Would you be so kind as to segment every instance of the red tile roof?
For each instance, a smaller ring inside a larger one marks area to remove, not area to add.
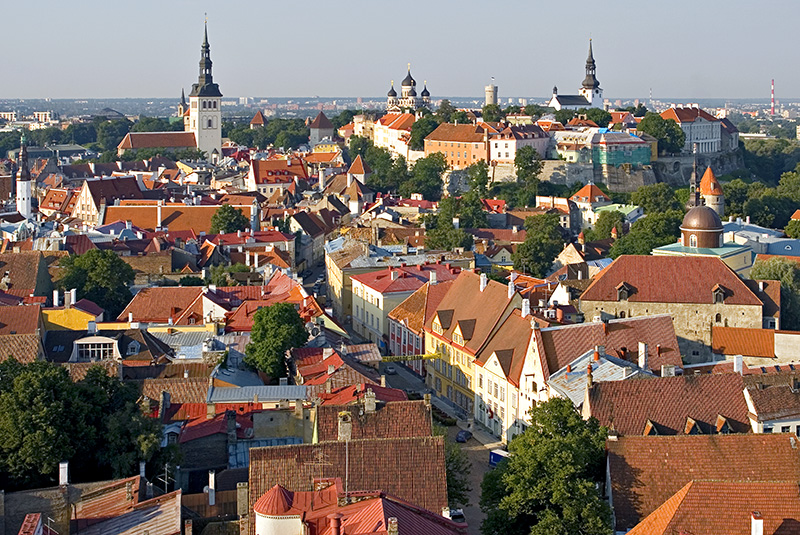
[[[473,124],[458,124],[442,123],[432,132],[426,137],[426,141],[468,142],[469,143],[483,143],[485,134],[483,129]]]
[[[20,306],[0,306],[0,335],[23,334],[36,334],[41,324],[41,309],[40,305],[24,305]]]
[[[162,391],[170,393],[170,402],[179,403],[206,403],[209,385],[210,380],[204,377],[186,378],[181,377],[175,378],[146,379],[141,382],[142,394],[157,402],[160,400]]]
[[[712,351],[717,354],[728,355],[740,355],[752,357],[775,358],[775,330],[771,329],[741,328],[712,326]]]
[[[360,384],[347,386],[332,390],[330,393],[320,393],[316,396],[322,401],[322,406],[328,406],[330,405],[339,406],[352,404],[363,400],[367,388],[371,389],[375,394],[375,398],[377,402],[388,402],[405,401],[408,399],[406,394],[403,390],[379,386],[379,385],[364,383],[358,383]]]
[[[186,205],[182,203],[169,203],[161,206],[161,222],[158,221],[158,206],[154,204],[125,204],[118,206],[107,206],[103,224],[118,221],[131,221],[133,225],[146,230],[153,231],[158,227],[166,228],[170,232],[189,231],[210,233],[211,227],[211,219],[219,207],[215,205]],[[252,205],[236,206],[249,220],[253,209]]]
[[[331,122],[321,110],[313,121],[309,125],[309,129],[334,129],[333,125]]]
[[[609,476],[617,531],[623,531],[632,528],[659,507],[692,480],[742,481],[800,481],[800,456],[797,438],[792,434],[749,434],[745,435],[722,435],[622,437],[607,442]]]
[[[453,281],[451,280],[434,285],[426,284],[410,296],[389,313],[389,318],[402,322],[406,325],[408,329],[418,335],[422,335],[424,330],[425,323],[431,319],[435,313],[441,301],[448,291]]]
[[[760,422],[783,419],[796,419],[800,414],[800,393],[797,388],[797,383],[800,378],[800,374],[796,371],[789,371],[772,374],[750,374],[743,380],[755,414],[755,416],[750,416]]]
[[[681,533],[694,535],[751,534],[751,516],[757,511],[763,520],[763,535],[797,535],[800,531],[800,489],[797,481],[777,482],[692,481],[685,486],[636,526],[628,535],[670,535]]]
[[[316,444],[254,448],[250,450],[250,500],[251,508],[269,489],[278,484],[291,491],[311,491],[313,479],[333,478],[348,479],[348,488],[380,490],[428,510],[439,512],[447,505],[445,469],[444,442],[442,437],[416,437],[395,439],[353,440],[348,442],[323,442]],[[345,474],[345,466],[349,464],[349,474]],[[251,522],[251,534],[255,532]]]
[[[27,334],[0,334],[0,363],[11,357],[22,363],[29,363],[39,359],[43,356],[42,342],[39,334],[35,333]]]
[[[377,405],[375,412],[371,413],[363,412],[363,404],[353,407],[324,404],[317,408],[317,436],[319,441],[336,441],[338,436],[339,418],[341,412],[348,410],[351,414],[351,440],[432,436],[431,406],[423,401],[396,401]],[[371,389],[371,385],[365,387]]]
[[[197,148],[194,132],[129,132],[118,145],[118,149],[126,150],[131,149],[156,148]]]
[[[711,167],[708,167],[702,177],[700,184],[700,191],[702,195],[713,195],[718,196],[723,194],[722,186],[717,179]]]
[[[237,438],[242,439],[246,438],[246,429],[253,429],[252,412],[244,414],[232,411],[218,413],[212,418],[207,418],[205,414],[197,418],[191,419],[185,423],[182,429],[179,441],[181,444],[216,434],[227,434],[228,428],[228,419],[231,418],[235,419],[235,426]]]
[[[455,279],[462,270],[458,267],[451,267],[445,264],[419,264],[414,266],[396,267],[391,267],[384,270],[366,273],[352,276],[351,279],[363,284],[367,287],[381,294],[412,292],[417,290],[430,280],[431,273],[436,272],[437,280],[442,282]]]
[[[578,356],[598,346],[604,346],[607,354],[613,355],[638,363],[638,342],[645,342],[648,346],[648,368],[658,374],[662,365],[682,366],[679,347],[670,314],[611,320],[607,323],[588,323],[554,327],[540,330],[537,342],[540,348],[540,354],[544,354],[545,379],[574,360]]]
[[[351,174],[364,175],[371,173],[372,171],[368,164],[363,160],[360,154],[358,154],[352,163],[347,172]]]
[[[263,126],[266,122],[266,121],[263,114],[259,109],[250,121],[250,125],[259,126]]]
[[[672,119],[679,124],[686,122],[693,122],[699,118],[702,118],[708,121],[717,122],[720,120],[701,109],[696,107],[676,107],[674,108],[670,108],[661,113],[661,117],[664,119]]]
[[[277,183],[283,183],[292,182],[296,176],[301,179],[308,179],[308,173],[304,162],[300,159],[296,157],[290,157],[286,159],[256,160],[251,162],[251,172],[255,178],[256,184]]]
[[[722,422],[717,419],[720,415],[727,420],[729,432],[746,433],[750,431],[747,405],[743,394],[744,384],[740,374],[689,375],[620,381],[596,382],[588,392],[588,405],[584,403],[584,413],[597,418],[601,424],[612,428],[622,436],[643,435],[649,423],[655,426],[655,433],[661,435],[686,434],[687,419],[692,418],[699,427],[699,432],[705,434],[717,433]]]
[[[733,271],[718,257],[689,257],[623,255],[619,257],[608,267],[598,274],[581,297],[581,301],[618,301],[617,286],[625,282],[631,289],[628,299],[629,302],[714,304],[713,288],[719,284],[725,291],[724,304],[764,306],[762,302]],[[681,276],[665,276],[665,274],[681,274]]]
[[[606,202],[610,202],[610,198],[597,186],[594,184],[588,184],[583,187],[570,198],[571,201],[576,202],[581,202],[585,203],[588,202],[593,203],[598,202],[598,196],[600,201]]]

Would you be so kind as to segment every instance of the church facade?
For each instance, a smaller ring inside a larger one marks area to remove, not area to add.
[[[402,82],[400,96],[396,91],[392,81],[389,92],[387,94],[387,112],[395,112],[414,111],[424,107],[429,109],[431,104],[430,95],[425,82],[423,90],[418,96],[416,89],[416,82],[410,72],[410,65],[409,63],[407,75]]]
[[[590,38],[588,55],[585,67],[586,75],[577,95],[562,95],[558,94],[558,89],[554,86],[552,97],[547,105],[557,110],[565,109],[576,110],[583,108],[602,107],[604,102],[603,99],[603,92],[595,75],[596,71],[596,65],[593,54],[592,42]]]

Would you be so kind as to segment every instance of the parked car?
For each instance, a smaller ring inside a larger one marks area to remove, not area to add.
[[[384,373],[387,375],[394,375],[398,372],[397,371],[394,365],[387,365],[384,369]]]
[[[463,443],[465,443],[473,437],[473,434],[468,430],[461,429],[457,434],[456,437],[456,442]]]
[[[454,509],[450,511],[450,518],[455,522],[462,523],[466,523],[466,519],[464,514],[463,509]]]
[[[500,449],[495,449],[490,451],[489,461],[489,465],[491,468],[495,468],[499,462],[503,461],[504,459],[508,458],[509,454],[506,450]]]

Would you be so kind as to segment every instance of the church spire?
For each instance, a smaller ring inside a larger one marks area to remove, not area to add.
[[[687,208],[692,208],[703,204],[701,199],[700,190],[698,183],[697,154],[697,147],[695,143],[694,148],[694,153],[693,168],[690,180],[690,187],[689,185],[690,195],[687,204]]]
[[[28,163],[28,155],[26,137],[24,132],[23,132],[20,139],[20,147],[18,167],[17,180],[22,181],[30,181],[30,175]]]
[[[595,78],[596,66],[593,54],[592,41],[590,38],[589,43],[589,50],[585,66],[586,72],[586,76],[582,84],[583,88],[588,89],[594,89],[599,88],[599,81]]]
[[[181,105],[184,109],[187,108],[187,105],[185,97],[185,92],[183,88],[182,87],[181,94],[181,98],[180,103]]]
[[[193,85],[190,96],[222,97],[222,95],[219,90],[218,85],[213,82],[212,67],[212,62],[210,58],[210,46],[208,42],[207,25],[207,19],[204,26],[204,38],[201,47],[201,58],[199,64],[199,72],[198,83]]]

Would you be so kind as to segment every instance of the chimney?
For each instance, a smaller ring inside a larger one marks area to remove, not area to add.
[[[59,307],[59,291],[57,290],[53,290],[53,307]]]
[[[303,411],[304,409],[303,404],[303,400],[301,399],[297,399],[294,406],[295,410],[295,414],[298,418],[302,419],[303,417]]]
[[[746,224],[750,224],[750,216],[748,216],[750,215],[746,216],[745,220]]]
[[[354,178],[352,173],[348,173],[347,176],[347,187],[349,187],[352,185],[353,181]]]
[[[424,394],[423,398],[425,406],[429,408],[431,407],[431,394],[429,393],[425,393],[427,394]]]
[[[642,342],[638,342],[638,366],[644,370],[648,370],[648,345]]]
[[[592,366],[590,362],[587,366],[587,387],[590,388],[593,386]]]
[[[764,288],[765,286],[764,281],[758,281],[759,292],[764,292]]]
[[[69,461],[61,461],[59,464],[59,486],[65,486],[69,484]]]
[[[249,482],[237,482],[236,494],[237,514],[242,518],[247,517],[249,513]]]
[[[661,377],[674,377],[675,375],[675,366],[673,365],[666,365],[666,364],[661,366]]]
[[[77,303],[77,290],[74,288],[70,290],[70,296],[71,304],[73,305]]]
[[[734,362],[733,367],[734,373],[738,373],[743,376],[743,356],[741,355],[735,355],[734,358]]]
[[[460,220],[458,217],[454,217],[452,220],[453,227],[456,229],[459,229],[460,227]]]
[[[322,357],[323,355],[323,360],[328,358],[332,356],[334,351],[333,348],[323,348]]]
[[[207,406],[207,413],[206,415],[207,419],[212,419],[215,417],[216,413],[216,408],[215,403],[208,403]]]
[[[325,185],[325,180],[324,169],[320,166],[319,173],[319,190],[323,192]]]
[[[184,379],[188,379],[189,377],[189,372],[188,367],[186,370],[185,368],[183,375]]]
[[[387,521],[387,535],[399,535],[398,520],[396,517],[389,517]]]
[[[140,461],[139,464],[139,474],[141,478],[145,478],[145,469],[146,465],[145,461]]]
[[[341,513],[335,513],[327,515],[328,523],[330,529],[329,532],[332,535],[342,535],[341,524],[343,516]]]
[[[436,271],[435,268],[431,270],[429,280],[431,285],[436,285],[438,282],[438,276]]]
[[[599,346],[595,346],[594,352],[593,355],[593,361],[595,362],[599,362],[600,358],[600,355]]]
[[[96,334],[97,332],[97,323],[94,321],[89,321],[87,324],[87,330],[88,334]]]
[[[395,270],[396,269],[389,268],[390,272],[390,277],[392,281],[397,280],[399,277],[399,271]]]
[[[364,409],[366,414],[374,413],[376,409],[376,397],[374,391],[370,388],[368,388],[365,393],[364,398]]]
[[[764,535],[763,518],[760,512],[754,510],[751,514],[751,535]]]
[[[485,273],[481,273],[480,278],[480,290],[482,293],[485,289],[488,283],[488,278],[486,274]]]
[[[215,471],[213,470],[209,470],[208,475],[208,506],[214,506],[215,504]]]
[[[352,417],[350,412],[346,411],[341,411],[338,415],[338,441],[348,441],[351,439],[352,425]]]
[[[193,523],[192,519],[188,519],[184,520],[184,535],[193,535]]]
[[[160,228],[161,227],[162,219],[162,207],[163,201],[159,200],[157,204],[157,223],[156,228]]]
[[[327,368],[327,374],[330,375],[334,373],[335,371],[335,366],[333,365],[328,365]]]
[[[510,282],[507,284],[508,288],[508,293],[507,297],[508,299],[512,299],[515,293],[515,286],[513,282]]]
[[[381,375],[381,385],[382,387],[386,387],[386,377],[385,375]]]
[[[567,364],[566,368],[566,372],[567,374],[572,373],[572,368],[571,364]]]
[[[531,313],[530,301],[528,298],[524,298],[522,302],[522,306],[521,315],[522,318],[527,318]]]

